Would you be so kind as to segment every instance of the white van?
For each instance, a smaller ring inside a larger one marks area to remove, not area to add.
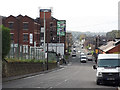
[[[120,85],[120,54],[100,54],[99,53],[98,58],[97,66],[95,65],[92,67],[97,70],[96,77],[96,84],[98,85],[102,83],[112,83],[113,84],[114,83]]]

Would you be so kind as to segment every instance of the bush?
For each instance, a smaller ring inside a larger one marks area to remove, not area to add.
[[[69,57],[69,55],[65,55],[65,59],[68,59]]]
[[[11,62],[19,62],[32,63],[41,63],[46,62],[44,63],[48,62],[45,60],[41,60],[29,59],[25,59],[19,60],[16,58],[6,58],[6,61]],[[49,60],[48,63],[55,63],[57,62],[53,60]]]
[[[10,30],[7,28],[3,26],[1,26],[2,28],[2,59],[6,57],[5,56],[9,53],[10,49],[11,40],[10,35]]]

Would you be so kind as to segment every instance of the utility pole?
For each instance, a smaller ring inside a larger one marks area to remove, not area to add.
[[[48,66],[48,38],[47,39],[47,71],[49,69]],[[47,38],[48,36],[48,34],[47,32]],[[48,28],[47,31],[48,32]]]
[[[17,53],[18,56],[17,56],[19,60],[19,49],[20,51],[19,47],[20,49],[19,40],[19,35],[20,31],[19,33],[20,29],[20,20],[18,18],[17,22],[18,21],[17,25],[18,23],[18,27],[17,31],[18,37],[17,36],[18,40],[18,44]],[[14,47],[13,46],[13,48],[14,48]]]
[[[60,30],[59,32],[59,54],[60,52]]]
[[[98,51],[99,53],[98,48],[98,36],[94,39],[96,39],[95,48],[95,61],[97,64]],[[97,51],[96,52],[96,50],[97,50]]]

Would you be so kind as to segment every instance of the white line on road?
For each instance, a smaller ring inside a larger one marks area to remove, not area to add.
[[[59,86],[61,84],[68,81],[67,79],[55,85],[54,87]],[[53,87],[50,87],[46,90],[49,90],[53,88]]]
[[[49,87],[52,88],[54,87]]]
[[[22,78],[25,79],[29,79],[34,77],[36,76],[29,76],[31,77]]]
[[[40,87],[34,87],[37,88],[42,88]]]
[[[62,68],[60,69],[56,70],[59,71],[64,69],[66,68]]]
[[[66,83],[68,80],[65,80]]]
[[[55,85],[54,87],[61,85],[63,83],[69,81],[67,79]]]
[[[36,75],[24,78],[22,79],[28,79],[40,76],[41,75],[45,75],[43,74],[38,74],[40,75]]]

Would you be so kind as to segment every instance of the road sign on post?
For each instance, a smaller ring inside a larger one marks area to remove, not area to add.
[[[57,21],[57,35],[60,36],[65,36],[66,26],[66,21],[64,20],[61,20]]]

